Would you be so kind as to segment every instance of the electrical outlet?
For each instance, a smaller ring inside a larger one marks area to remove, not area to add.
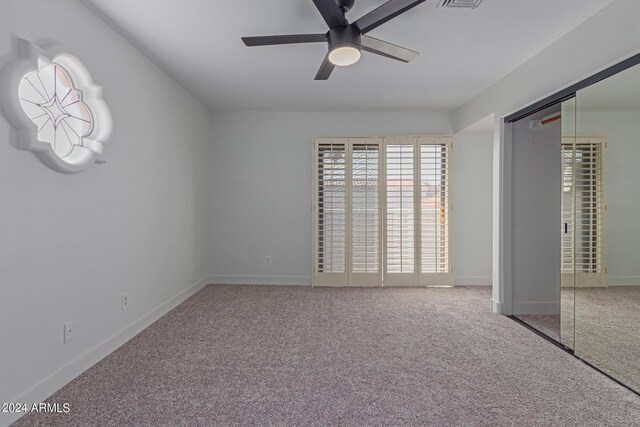
[[[271,266],[273,263],[272,257],[270,256],[265,256],[264,265],[269,266]]]
[[[123,293],[121,296],[121,311],[123,311],[127,309],[128,307],[128,293]]]
[[[65,344],[73,340],[74,339],[75,331],[75,325],[73,321],[64,324],[64,330],[63,341]]]

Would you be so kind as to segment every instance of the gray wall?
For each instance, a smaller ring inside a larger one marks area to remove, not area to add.
[[[454,148],[452,153],[451,186],[454,249],[455,275],[456,285],[491,285],[492,205],[492,165],[493,157],[492,150],[493,136],[489,134],[484,135],[458,135],[454,137]]]
[[[341,113],[257,112],[213,112],[213,149],[210,163],[212,171],[211,195],[213,202],[210,220],[213,231],[211,268],[215,281],[233,283],[269,283],[310,284],[312,227],[311,198],[312,137],[317,136],[361,136],[381,134],[418,134],[447,135],[451,133],[450,118],[447,113]],[[455,138],[452,171],[452,193],[454,204],[454,252],[457,284],[490,284],[491,174],[491,136],[468,136]],[[265,255],[273,256],[273,265],[265,267],[263,260]]]
[[[512,217],[512,288],[513,314],[548,314],[559,313],[560,291],[561,245],[561,166],[561,128],[559,124],[545,126],[545,129],[529,129],[529,121],[534,118],[544,116],[554,111],[550,110],[513,124]]]
[[[115,129],[104,165],[95,165],[82,174],[66,175],[55,172],[44,165],[32,153],[17,150],[10,145],[10,127],[0,115],[0,393],[0,402],[9,402],[51,375],[57,375],[111,337],[208,274],[204,260],[206,192],[207,155],[210,145],[210,112],[76,0],[1,0],[0,5],[0,64],[4,64],[14,53],[11,41],[14,35],[36,41],[55,41],[70,47],[91,71],[96,82],[104,87],[104,96],[112,111]],[[62,342],[63,323],[75,320],[76,339],[66,345]],[[120,312],[120,297],[123,292],[129,292],[129,310]]]

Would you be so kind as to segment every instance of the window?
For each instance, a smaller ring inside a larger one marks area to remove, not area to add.
[[[576,138],[563,138],[562,147],[563,192],[562,201],[563,228],[562,233],[562,264],[563,282],[573,283],[572,278],[565,275],[579,274],[581,279],[575,282],[589,286],[604,286],[605,280],[603,261],[605,206],[603,188],[603,156],[605,145],[601,137],[578,137]]]
[[[80,173],[95,163],[104,163],[107,142],[112,131],[111,113],[102,96],[102,88],[94,82],[88,70],[80,60],[63,46],[52,43],[40,46],[24,39],[16,39],[17,55],[3,67],[5,79],[0,79],[1,92],[7,96],[0,97],[0,109],[13,129],[12,136],[14,146],[18,149],[32,152],[47,166],[61,173]]]
[[[19,97],[21,106],[25,113],[37,127],[37,140],[50,144],[53,152],[61,159],[65,159],[71,155],[75,146],[82,146],[83,140],[91,132],[93,125],[93,117],[87,106],[82,101],[82,93],[75,89],[69,75],[60,65],[51,64],[38,71],[28,73],[22,80],[19,86]]]
[[[314,145],[314,284],[336,286],[400,286],[433,285],[452,286],[453,280],[450,253],[450,207],[448,190],[450,139],[429,137],[381,137],[377,138],[316,138]]]

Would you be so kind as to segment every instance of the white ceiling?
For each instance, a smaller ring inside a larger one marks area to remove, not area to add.
[[[328,81],[314,81],[315,74],[326,53],[326,44],[314,44],[247,48],[241,41],[240,36],[300,33],[325,33],[326,25],[310,0],[81,0],[111,24],[191,92],[213,109],[299,110],[306,111],[405,111],[452,110],[462,105],[613,1],[607,0],[486,0],[475,11],[437,8],[438,0],[430,0],[372,31],[369,35],[422,52],[417,59],[407,64],[365,53],[359,63],[347,68],[337,68]],[[382,0],[356,0],[355,8],[347,15],[351,22],[386,1]]]

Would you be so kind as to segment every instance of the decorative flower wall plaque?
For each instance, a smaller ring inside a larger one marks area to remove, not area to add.
[[[3,89],[0,105],[9,122],[15,128],[15,144],[18,149],[34,152],[44,163],[53,169],[65,173],[76,173],[84,170],[94,163],[103,163],[106,143],[112,129],[111,115],[107,106],[103,100],[101,88],[94,83],[90,74],[78,58],[59,45],[38,46],[26,40],[17,39],[18,56],[5,67],[0,74],[0,83]]]

